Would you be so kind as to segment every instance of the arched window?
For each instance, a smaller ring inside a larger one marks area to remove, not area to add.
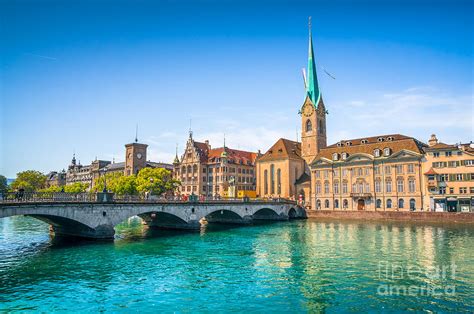
[[[320,209],[321,207],[321,201],[319,200],[317,200],[317,209]]]
[[[281,194],[281,170],[279,167],[277,170],[277,193],[280,194]]]
[[[339,200],[337,199],[335,200],[334,201],[334,208],[339,208]]]
[[[376,202],[376,208],[381,208],[382,201],[381,200],[381,199],[377,199]]]
[[[264,193],[265,195],[268,194],[268,170],[264,170]]]
[[[273,194],[275,193],[275,169],[274,164],[271,164],[270,169],[270,193]]]
[[[198,168],[197,165],[194,165],[193,168],[193,173],[196,173]]]
[[[185,174],[186,172],[186,167],[184,166],[183,165],[181,170],[182,174]]]
[[[325,208],[329,208],[330,204],[329,200],[325,200]]]
[[[398,203],[398,207],[400,208],[404,208],[404,199],[399,199]]]
[[[415,199],[412,198],[412,200],[411,198],[409,202],[410,206],[410,210],[414,211],[416,208],[416,203]]]
[[[344,209],[348,208],[348,203],[347,199],[344,199],[343,202],[343,207]]]
[[[192,173],[192,168],[189,164],[187,167],[187,171],[188,173]]]
[[[306,132],[308,132],[312,131],[312,124],[310,120],[308,119],[306,122]]]
[[[391,199],[387,199],[387,208],[392,208],[392,200]]]

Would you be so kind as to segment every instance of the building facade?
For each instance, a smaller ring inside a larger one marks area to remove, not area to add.
[[[209,197],[233,197],[244,196],[255,197],[256,182],[255,177],[255,164],[258,153],[232,149],[225,146],[213,149],[207,140],[204,142],[197,142],[193,138],[191,131],[183,155],[179,159],[177,154],[174,163],[174,177],[181,182],[181,186],[178,192],[182,195],[197,195]]]
[[[434,133],[428,142],[429,147],[425,148],[425,159],[423,163],[423,168],[425,188],[425,202],[427,209],[437,211],[448,211],[453,212],[457,211],[466,212],[474,211],[474,143],[452,145],[439,142]]]
[[[423,197],[423,188],[422,163],[425,144],[411,137],[397,134],[340,141],[322,149],[311,165],[311,177],[313,193],[311,202],[314,209],[333,210],[348,210],[397,211],[420,210],[424,208]]]

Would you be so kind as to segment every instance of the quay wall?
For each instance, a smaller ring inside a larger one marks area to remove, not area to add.
[[[449,223],[465,223],[474,224],[474,213],[452,212],[407,212],[385,211],[343,211],[321,210],[313,211],[315,210],[307,210],[307,218],[316,220],[323,219],[360,220],[384,220],[405,221],[409,221]]]

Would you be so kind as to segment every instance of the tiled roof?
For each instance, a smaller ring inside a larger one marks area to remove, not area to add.
[[[432,167],[425,173],[423,174],[427,175],[434,175],[438,174]]]
[[[173,165],[165,163],[157,162],[155,162],[147,161],[147,166],[153,168],[163,168],[169,170],[173,170]]]
[[[395,154],[403,150],[408,150],[422,155],[424,148],[428,146],[414,138],[398,134],[394,134],[392,135],[385,135],[354,139],[341,141],[320,150],[319,154],[316,157],[316,159],[321,158],[332,159],[333,153],[340,153],[338,154],[347,153],[349,157],[350,155],[363,153],[374,156],[374,150],[379,149],[383,155],[383,148],[391,148],[391,155]]]
[[[247,151],[237,150],[225,147],[225,151],[227,154],[227,160],[236,164],[254,164],[258,156],[258,153],[251,152]],[[219,159],[224,151],[224,147],[219,148],[211,149],[208,154],[208,162],[215,162],[218,157]]]
[[[288,158],[298,159],[302,159],[301,154],[301,143],[297,142],[286,139],[280,138],[262,157],[258,158],[258,161],[267,161],[283,159]]]
[[[104,168],[107,168],[107,170],[117,170],[124,169],[125,167],[125,162],[120,162],[116,163],[113,163],[109,164]]]
[[[208,159],[208,145],[205,143],[193,141],[195,147],[198,154],[199,154],[200,160],[202,162],[206,162]]]

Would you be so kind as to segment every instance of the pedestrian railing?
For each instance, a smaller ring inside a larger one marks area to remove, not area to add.
[[[183,196],[163,196],[147,195],[146,197],[141,195],[119,195],[111,193],[87,193],[45,192],[23,192],[8,192],[0,195],[0,204],[13,203],[81,203],[88,202],[111,203],[174,203],[178,204],[191,203],[240,203],[244,202],[261,203],[287,203],[296,204],[296,201],[280,198],[230,198],[197,196],[193,197]]]

